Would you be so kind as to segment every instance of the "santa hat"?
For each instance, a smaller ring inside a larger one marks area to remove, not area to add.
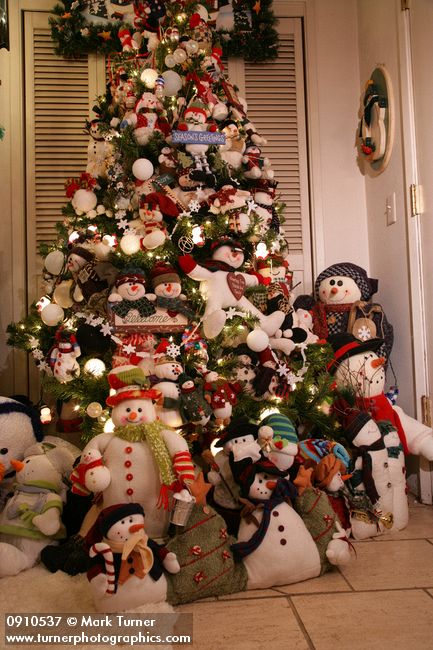
[[[141,269],[135,268],[128,268],[118,275],[116,279],[115,286],[118,287],[123,284],[128,283],[136,283],[144,285],[146,284],[146,279],[144,274]]]
[[[288,454],[295,455],[298,453],[298,436],[294,425],[288,417],[280,413],[274,413],[265,417],[260,424],[259,433],[264,433],[265,427],[269,427],[273,432],[273,444],[278,450]]]
[[[330,266],[320,273],[315,282],[315,294],[317,299],[319,299],[319,294],[318,294],[320,283],[327,278],[334,276],[348,277],[354,280],[361,292],[361,300],[366,301],[370,300],[373,294],[377,292],[378,288],[378,280],[376,279],[369,278],[365,270],[362,268],[350,262],[342,262]]]
[[[149,380],[144,373],[143,369],[137,366],[131,365],[122,365],[111,370],[107,377],[110,387],[116,391],[115,394],[109,396],[106,400],[106,405],[114,407],[122,401],[133,399],[148,399],[158,401],[162,393],[158,390],[149,388],[150,384]]]
[[[280,255],[272,254],[263,259],[258,259],[256,265],[257,271],[268,268],[284,266],[287,270],[289,267],[289,262],[284,258]]]
[[[247,416],[242,416],[232,420],[219,439],[214,446],[217,447],[222,447],[229,441],[235,438],[248,435],[252,435],[257,439],[259,427],[255,422],[252,422]]]
[[[94,254],[88,249],[81,246],[75,246],[69,251],[68,256],[69,256],[73,254],[76,255],[89,262],[92,262],[94,259]]]
[[[339,472],[342,474],[345,472],[345,467],[341,460],[340,460],[331,453],[324,457],[316,466],[313,471],[312,479],[314,484],[321,489],[325,489],[329,484],[334,476]]]
[[[361,353],[368,351],[372,351],[374,352],[380,348],[383,343],[383,339],[377,338],[368,339],[365,341],[361,341],[352,334],[348,332],[342,332],[328,336],[328,343],[332,346],[334,353],[334,359],[328,364],[327,368],[332,374],[336,370],[339,364],[344,360]]]
[[[234,250],[244,252],[244,249],[239,241],[227,236],[222,236],[217,240],[212,243],[210,248],[212,253],[216,251],[219,248],[223,246],[228,246]]]
[[[154,354],[155,360],[155,366],[172,363],[176,361],[173,357],[169,356],[167,351],[171,343],[168,339],[162,339],[156,349]]]
[[[179,214],[179,210],[174,201],[164,194],[159,192],[151,192],[143,197],[140,202],[140,208],[144,208],[147,204],[149,207],[149,209],[154,209],[158,208],[164,216],[173,217],[177,217]]]
[[[166,283],[181,283],[180,277],[173,267],[168,264],[164,262],[159,262],[152,268],[151,275],[151,281],[153,288],[156,288],[158,285]]]

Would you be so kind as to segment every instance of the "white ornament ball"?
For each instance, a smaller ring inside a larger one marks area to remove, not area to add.
[[[140,250],[140,239],[137,235],[133,234],[124,235],[120,241],[120,247],[123,252],[127,255],[132,255],[136,253]]]
[[[187,58],[187,54],[186,53],[183,49],[179,48],[178,48],[174,51],[173,56],[174,59],[176,64],[181,64],[185,62]]]
[[[94,209],[97,204],[97,196],[92,190],[80,189],[75,192],[72,200],[72,204],[75,209],[83,212],[87,212]]]
[[[92,402],[87,406],[86,411],[86,413],[90,416],[88,417],[97,418],[103,413],[103,408],[101,404],[97,402]]]
[[[55,326],[63,320],[64,316],[64,312],[62,308],[58,305],[54,303],[50,303],[50,304],[43,308],[41,312],[41,318],[44,323],[48,326]]]
[[[191,39],[185,43],[185,47],[188,54],[189,55],[193,55],[198,53],[199,49],[199,45],[197,41]]]
[[[61,272],[65,262],[65,257],[62,251],[56,250],[49,253],[46,257],[44,263],[45,269],[51,274],[55,276],[59,275]]]
[[[168,54],[165,58],[164,60],[165,64],[168,68],[172,68],[175,67],[176,63],[177,63],[175,58],[174,55],[170,54]]]
[[[88,211],[87,216],[90,219],[94,219],[97,215],[97,214],[96,210],[93,209]]]
[[[96,377],[101,377],[104,373],[106,369],[105,363],[101,359],[97,358],[91,358],[85,363],[84,367],[84,371]]]
[[[151,161],[145,158],[139,158],[133,163],[132,168],[132,172],[135,177],[139,180],[144,181],[150,179],[153,174],[154,170],[153,163],[152,165]]]
[[[164,96],[175,96],[182,87],[182,79],[179,74],[172,70],[168,70],[163,72],[162,76],[165,82],[164,89]]]
[[[65,280],[58,284],[54,291],[53,296],[55,303],[64,309],[70,308],[73,304],[73,300],[71,296],[72,290],[73,280]]]
[[[151,68],[147,68],[142,71],[142,72],[140,76],[142,82],[145,83],[148,88],[154,88],[155,86],[156,79],[157,79],[159,75],[157,71]]]
[[[260,352],[264,350],[268,347],[269,343],[269,338],[267,333],[260,329],[256,329],[248,334],[246,341],[247,345],[251,350],[256,352]]]

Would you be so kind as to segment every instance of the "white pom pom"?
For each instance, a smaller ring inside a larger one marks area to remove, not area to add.
[[[55,326],[63,320],[64,316],[64,312],[62,308],[58,305],[54,303],[50,303],[50,304],[43,308],[41,312],[41,318],[44,323],[48,326]]]
[[[51,274],[55,276],[59,275],[64,265],[65,259],[63,252],[59,250],[56,250],[51,252],[46,256],[45,260],[44,265],[47,271]]]
[[[132,168],[132,172],[135,177],[139,180],[144,181],[150,179],[154,171],[153,165],[149,159],[143,158],[139,158],[133,163]]]
[[[256,352],[260,352],[264,350],[268,347],[269,343],[269,338],[267,333],[260,329],[256,329],[249,333],[247,337],[246,342],[248,346],[251,350]]]
[[[75,209],[85,212],[92,210],[96,207],[97,203],[97,196],[93,191],[84,189],[80,189],[75,192],[72,200],[72,204]]]
[[[164,91],[164,96],[175,96],[182,87],[182,79],[179,74],[172,70],[168,70],[163,72],[162,76],[165,80]]]
[[[120,247],[123,252],[127,255],[132,255],[136,253],[140,250],[140,238],[136,235],[132,234],[124,235],[120,241]]]

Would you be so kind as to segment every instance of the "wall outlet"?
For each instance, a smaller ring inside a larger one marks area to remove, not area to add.
[[[396,196],[394,192],[386,197],[386,204],[385,213],[386,215],[387,227],[397,222],[396,205]]]

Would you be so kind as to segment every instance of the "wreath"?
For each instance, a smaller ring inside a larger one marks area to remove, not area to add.
[[[50,20],[52,38],[55,44],[55,52],[59,55],[70,58],[77,57],[93,52],[108,54],[122,51],[122,41],[118,34],[126,26],[134,30],[156,32],[165,14],[165,0],[64,0],[53,8]],[[215,35],[222,48],[224,57],[241,57],[248,61],[261,62],[276,58],[278,54],[278,35],[274,27],[277,21],[271,9],[272,0],[220,0],[218,12],[215,12]],[[183,4],[198,4],[191,0],[183,0]],[[207,5],[206,0],[199,4]],[[211,14],[213,8],[208,7]]]

